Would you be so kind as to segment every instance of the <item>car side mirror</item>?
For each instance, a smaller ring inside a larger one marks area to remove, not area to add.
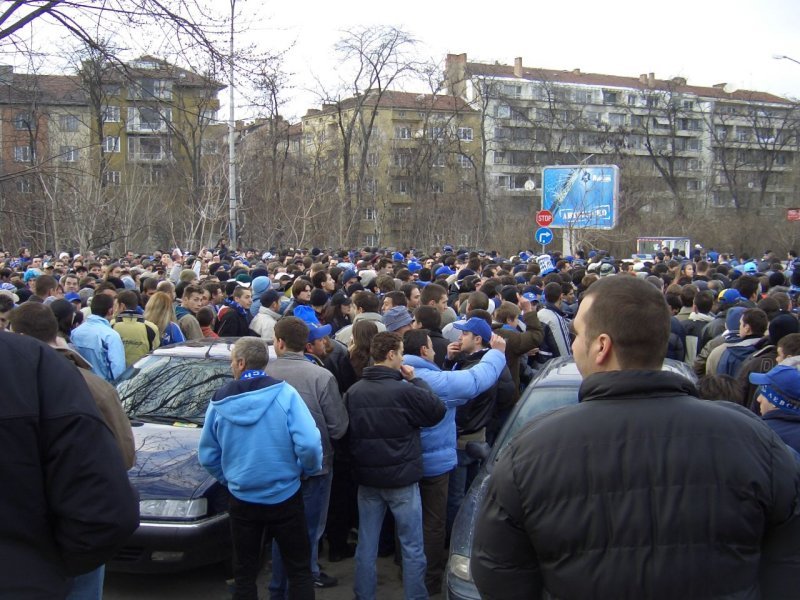
[[[488,456],[491,450],[491,446],[487,442],[471,441],[466,443],[465,450],[467,455],[471,458],[478,460],[485,460]]]

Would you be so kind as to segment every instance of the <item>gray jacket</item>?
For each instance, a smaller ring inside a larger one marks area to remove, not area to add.
[[[381,315],[377,313],[367,312],[356,314],[353,320],[353,324],[345,326],[336,333],[335,339],[348,347],[352,338],[352,329],[354,324],[359,321],[364,320],[375,322],[379,332],[387,331],[383,323]]]
[[[328,370],[309,361],[302,353],[286,352],[284,355],[270,361],[265,370],[268,375],[285,381],[295,388],[306,404],[313,417],[321,435],[323,454],[323,468],[317,475],[330,472],[333,456],[331,439],[340,439],[347,431],[349,418],[339,391],[336,379]]]
[[[268,342],[274,342],[274,328],[277,321],[281,318],[280,314],[273,311],[267,307],[261,306],[258,311],[258,313],[253,319],[250,324],[250,329]]]

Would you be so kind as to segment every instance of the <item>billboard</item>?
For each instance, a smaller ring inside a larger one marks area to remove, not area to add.
[[[544,168],[542,178],[542,209],[550,211],[554,217],[550,228],[593,229],[613,229],[617,223],[617,204],[619,180],[619,168],[614,165],[599,165],[585,166],[553,166]]]

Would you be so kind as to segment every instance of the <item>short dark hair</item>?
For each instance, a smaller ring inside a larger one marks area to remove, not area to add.
[[[777,344],[778,348],[782,349],[784,356],[795,356],[800,355],[800,333],[787,334],[779,340]]]
[[[405,294],[401,291],[392,291],[387,293],[386,293],[384,297],[391,298],[393,306],[408,306],[408,300]]]
[[[419,286],[414,283],[405,283],[400,287],[400,291],[405,295],[407,299],[410,299],[412,293],[414,289],[419,289]]]
[[[139,299],[138,295],[135,291],[131,290],[126,290],[121,292],[117,296],[117,302],[122,305],[129,310],[135,310],[139,304]]]
[[[698,292],[698,287],[692,284],[688,284],[683,286],[680,295],[680,299],[683,307],[687,308],[691,308],[693,305],[693,301]]]
[[[295,297],[305,290],[305,288],[313,289],[314,286],[312,284],[308,279],[302,278],[297,278],[293,283],[291,287],[292,296]]]
[[[546,285],[543,290],[545,299],[548,303],[555,303],[559,301],[563,293],[563,289],[561,283],[553,282]]]
[[[414,312],[414,319],[424,328],[430,330],[440,330],[441,326],[441,314],[437,308],[433,306],[424,305],[416,308]]]
[[[394,332],[380,332],[372,338],[370,349],[370,356],[376,363],[385,361],[389,352],[393,350],[398,351],[403,341],[401,336]]]
[[[499,323],[505,324],[510,320],[516,319],[521,314],[520,308],[512,302],[505,301],[495,310],[494,314],[495,320]]]
[[[36,278],[33,285],[37,296],[41,297],[45,297],[58,288],[58,283],[54,277],[43,274]]]
[[[91,299],[90,306],[91,314],[103,317],[105,317],[113,307],[115,299],[108,295],[95,293]]]
[[[58,331],[58,321],[50,307],[42,303],[36,302],[26,302],[11,310],[8,317],[9,324],[14,333],[27,335],[45,343],[54,341]]]
[[[738,382],[734,377],[724,374],[710,374],[701,378],[698,384],[699,398],[707,400],[723,400],[737,403],[740,396]]]
[[[274,330],[274,337],[285,342],[288,349],[293,352],[302,352],[305,348],[309,335],[309,327],[303,320],[297,317],[289,316],[285,316],[276,322]]]
[[[429,284],[422,289],[421,294],[420,303],[423,305],[427,305],[431,302],[438,302],[442,296],[447,296],[447,290],[439,284]]]
[[[765,311],[759,308],[751,308],[746,310],[742,313],[741,320],[750,327],[754,335],[763,336],[767,330],[769,323],[768,317]]]
[[[215,316],[214,310],[209,306],[205,306],[200,308],[195,316],[198,322],[201,327],[208,327],[213,323]]]
[[[200,285],[190,284],[184,287],[182,298],[190,299],[193,294],[198,294],[203,295],[203,289]],[[177,288],[176,291],[177,294]]]
[[[693,303],[696,307],[699,313],[706,314],[710,312],[712,308],[714,300],[714,294],[709,291],[700,291],[694,296]]]
[[[749,299],[758,292],[760,282],[758,278],[750,275],[742,275],[734,281],[732,287],[738,290],[745,299]]]
[[[250,291],[250,290],[249,286],[248,288],[241,286],[237,286],[234,290],[232,296],[235,298],[240,298],[246,292]]]
[[[469,306],[471,310],[478,309],[487,310],[489,303],[489,299],[487,295],[481,291],[475,291],[470,293],[467,300]]]
[[[368,291],[363,290],[355,293],[352,297],[353,304],[364,312],[370,312],[377,313],[380,308],[380,300],[376,295]]]
[[[634,277],[617,276],[602,278],[594,283],[585,293],[584,300],[592,298],[583,320],[586,324],[586,344],[605,332],[611,339],[620,365],[625,369],[660,369],[666,356],[670,332],[671,314],[664,296],[650,283]]]
[[[414,329],[408,330],[403,334],[404,350],[404,354],[420,356],[420,347],[427,346],[429,335],[429,330],[422,328],[424,329]]]

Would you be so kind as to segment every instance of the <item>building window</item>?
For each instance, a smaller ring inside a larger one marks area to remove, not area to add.
[[[105,136],[103,139],[103,148],[104,152],[109,153],[120,153],[120,136]]]
[[[155,108],[149,107],[129,107],[128,114],[127,131],[166,131],[166,125],[171,119],[171,112],[169,108],[162,112]]]
[[[395,167],[408,167],[411,161],[409,153],[399,152],[393,154],[393,163]]]
[[[621,113],[609,113],[609,123],[611,126],[620,127],[625,125],[625,119],[626,115]]]
[[[371,247],[376,246],[378,245],[377,236],[374,234],[366,234],[364,238],[364,244],[367,246]]]
[[[407,181],[402,180],[397,182],[396,183],[396,191],[400,194],[404,195],[408,194],[409,190],[409,185]]]
[[[502,151],[494,151],[494,164],[507,164],[507,156],[506,152]]]
[[[150,166],[149,168],[145,168],[143,172],[143,185],[153,186],[158,185],[161,183],[163,176],[163,169],[159,166]]]
[[[395,129],[395,139],[411,139],[412,135],[411,128],[407,126],[396,126]]]
[[[18,113],[15,117],[14,122],[14,128],[17,130],[31,130],[33,127],[33,123],[30,114],[26,112],[22,113]]]
[[[593,90],[577,90],[575,93],[576,102],[580,103],[584,103],[588,104],[593,102]]]
[[[701,184],[700,180],[694,179],[690,179],[686,182],[687,186],[687,190],[690,191],[700,191],[701,189]]]
[[[166,153],[162,145],[162,139],[159,137],[128,137],[128,158],[131,160],[140,160],[147,161],[162,160],[166,157]]]
[[[203,139],[201,142],[201,155],[215,155],[219,154],[219,142],[215,140]]]
[[[60,160],[62,162],[77,162],[79,155],[79,151],[77,147],[73,146],[61,146],[59,154]]]
[[[692,111],[694,108],[694,102],[689,100],[684,100],[683,103],[683,109],[687,111]]]
[[[168,81],[151,78],[142,78],[134,83],[130,89],[130,97],[134,99],[159,99],[168,100],[172,98],[171,89],[172,91],[172,83]]]
[[[618,93],[604,90],[603,93],[603,104],[617,104],[618,100]]]
[[[700,150],[702,145],[700,140],[695,138],[689,138],[687,144],[688,149],[694,151],[698,151]]]
[[[371,152],[367,154],[367,165],[371,167],[375,167],[378,166],[379,158],[379,156],[377,152]]]
[[[26,177],[16,177],[16,186],[17,192],[27,194],[32,193],[32,185],[31,180]]]
[[[473,129],[466,127],[460,127],[457,131],[458,138],[463,141],[473,141]]]
[[[737,141],[742,142],[749,142],[751,135],[751,129],[746,127],[737,127]]]
[[[429,138],[432,139],[437,140],[441,139],[445,137],[445,128],[440,126],[433,127],[429,127],[428,132]]]
[[[460,167],[465,168],[472,168],[473,166],[472,160],[468,156],[461,154],[457,154],[457,161]]]
[[[102,118],[105,123],[119,123],[121,118],[120,108],[119,106],[115,106],[105,105],[102,110]]]
[[[79,122],[77,117],[74,115],[59,115],[59,126],[61,131],[68,132],[74,132],[78,131]]]
[[[121,88],[120,84],[103,84],[101,87],[102,93],[107,96],[117,96],[120,94]]]
[[[627,97],[627,105],[630,106],[635,106],[637,103],[637,96],[634,94],[628,94]]]
[[[110,186],[119,186],[121,183],[121,171],[105,171],[103,174],[103,181],[105,185]]]
[[[377,216],[377,212],[376,208],[372,207],[366,207],[364,210],[364,215],[363,219],[369,221],[375,221]]]
[[[437,168],[441,168],[446,166],[446,156],[443,154],[436,154],[432,159],[431,166]]]
[[[31,146],[25,145],[27,146],[18,146],[14,147],[14,162],[30,162],[35,155],[33,151]]]
[[[522,86],[513,84],[502,84],[502,94],[507,97],[516,98],[520,98],[522,95]]]
[[[377,179],[369,179],[364,182],[364,191],[368,194],[374,196],[377,192]]]
[[[440,193],[444,193],[444,186],[443,182],[439,181],[432,181],[431,184],[431,188],[433,193],[435,194]]]
[[[511,115],[511,106],[503,104],[500,104],[495,107],[495,117],[500,118],[509,118]]]

